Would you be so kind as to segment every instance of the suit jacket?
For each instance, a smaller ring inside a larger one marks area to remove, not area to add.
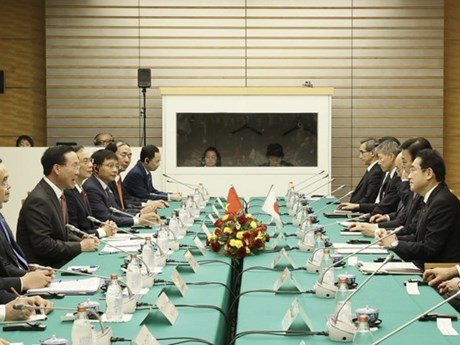
[[[20,211],[17,229],[17,241],[19,245],[23,250],[29,263],[36,263],[57,268],[62,266],[76,256],[81,252],[80,238],[72,233],[66,228],[62,217],[62,213],[59,200],[53,190],[43,178],[36,186],[26,199]]]
[[[10,292],[4,290],[0,290],[0,304],[6,304],[11,301],[15,299],[16,299],[16,295],[12,293],[8,293]]]
[[[13,248],[20,255],[24,258],[26,258],[26,256],[15,240],[12,232],[9,226],[4,219],[3,224],[5,228],[8,233],[11,244],[10,243],[1,229],[0,230],[0,276],[5,277],[19,277],[23,276],[26,272],[24,268],[18,263],[16,256],[13,251]],[[2,217],[1,213],[0,217]]]
[[[395,173],[394,173],[393,177],[389,180],[384,191],[384,195],[380,202],[381,203],[363,203],[359,204],[359,211],[363,213],[370,213],[371,215],[378,214],[388,214],[392,212],[397,210],[400,199],[398,192],[401,181],[400,177]]]
[[[73,225],[83,231],[89,234],[93,234],[98,235],[96,230],[97,226],[91,221],[86,217],[93,215],[90,205],[86,203],[77,188],[73,188],[64,192],[66,197],[69,219],[69,223]]]
[[[460,202],[456,196],[452,194],[445,183],[440,183],[431,193],[426,205],[420,212],[416,231],[412,235],[398,237],[399,241],[399,245],[394,250],[395,253],[405,260],[412,261],[421,268],[425,262],[460,262]]]
[[[89,200],[90,206],[94,217],[102,221],[111,220],[115,222],[119,227],[128,227],[134,225],[134,219],[131,217],[119,214],[114,214],[110,209],[110,207],[120,208],[117,206],[114,195],[109,196],[103,188],[101,184],[95,176],[93,175],[84,182],[83,187],[85,191]]]
[[[131,214],[135,214],[139,213],[142,207],[142,200],[138,198],[131,196],[126,190],[122,182],[122,193],[124,205],[124,210]],[[118,208],[123,209],[120,198],[118,192],[117,186],[115,181],[111,181],[108,185],[114,196]]]
[[[168,200],[168,194],[155,189],[151,181],[151,177],[150,173],[147,173],[141,161],[138,161],[136,165],[129,171],[124,180],[123,184],[129,194],[140,199],[144,201],[151,200]]]
[[[372,203],[376,200],[383,178],[385,174],[381,169],[380,165],[377,163],[370,169],[372,170],[366,172],[355,188],[350,199],[350,203]]]

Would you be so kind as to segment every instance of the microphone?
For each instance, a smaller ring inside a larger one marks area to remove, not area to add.
[[[403,329],[410,325],[424,316],[430,313],[441,306],[447,303],[453,299],[460,296],[460,290],[453,294],[453,295],[437,304],[424,312],[418,315],[404,324],[388,334],[374,342],[372,345],[376,345],[381,343],[385,340],[397,333]]]
[[[89,234],[83,231],[71,224],[66,224],[65,227],[70,231],[82,236],[86,236],[87,237],[99,240],[96,235]]]
[[[170,183],[174,183],[179,184],[192,189],[198,188],[200,186],[193,184],[185,183],[180,181],[175,178],[172,177],[168,175],[163,173],[163,177],[167,178],[166,182]]]
[[[338,191],[342,189],[347,185],[345,184],[343,184],[341,185],[330,193],[330,195],[332,195]],[[310,206],[323,199],[328,197],[326,195],[322,195],[319,199],[313,201],[309,204]],[[351,193],[350,191],[348,194],[347,194],[343,197],[337,200],[340,200]],[[296,215],[302,211],[302,209],[298,211]],[[321,208],[320,212],[322,210]]]
[[[348,196],[352,193],[353,193],[353,190],[351,190],[343,196],[336,200],[339,201],[340,201]],[[325,209],[329,207],[330,207],[330,205],[326,205],[313,213],[318,214]],[[341,186],[332,192],[331,195],[335,192],[345,187],[345,185],[341,185]],[[324,196],[320,198],[322,199],[326,197]],[[320,199],[313,201],[315,202],[319,200],[321,200]]]
[[[320,181],[329,177],[329,174],[327,174],[323,176],[319,176],[315,175],[315,177],[320,177],[320,178],[314,181],[313,181],[300,189],[297,191],[295,192],[298,193],[300,191],[305,189],[311,186]]]
[[[326,186],[330,184],[334,181],[335,181],[335,178],[333,178],[329,180],[325,183],[321,184],[312,190],[311,190],[307,193],[305,193],[305,195],[309,195],[325,186]],[[328,176],[327,174],[326,178]]]
[[[322,170],[322,171],[313,175],[298,183],[293,186],[294,188],[298,188],[299,186],[320,175],[324,174],[325,170]]]
[[[339,260],[335,263],[324,270],[323,274],[319,281],[317,282],[317,286],[321,284],[324,274],[326,271],[343,262],[349,258],[364,251],[384,239],[400,232],[403,228],[403,226],[400,226],[381,238],[372,242],[369,244],[346,256]],[[314,272],[318,272],[319,267],[313,263],[314,254],[319,248],[314,251],[312,255],[307,261],[307,271],[311,273]],[[335,292],[337,291],[337,287],[334,286],[334,289],[327,289],[324,294],[320,291],[316,291],[316,295],[320,297],[331,298],[335,297]],[[310,270],[309,268],[310,265]]]
[[[393,259],[394,255],[393,254],[389,254],[379,267],[368,277],[366,278],[364,282],[347,297],[334,315],[328,320],[327,325],[329,333],[329,338],[334,341],[338,341],[342,342],[347,341],[352,341],[353,337],[356,332],[356,327],[352,320],[340,320],[339,315],[348,301],[361,289],[362,289],[371,278],[386,264]]]

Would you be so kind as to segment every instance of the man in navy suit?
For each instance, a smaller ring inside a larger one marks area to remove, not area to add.
[[[379,159],[379,164],[383,172],[385,172],[385,176],[379,189],[379,191],[375,201],[366,203],[343,203],[339,205],[339,208],[344,210],[357,211],[364,213],[377,214],[386,214],[397,210],[400,199],[398,192],[401,181],[400,177],[396,174],[396,158],[400,152],[399,143],[393,140],[389,139],[382,141],[376,149]]]
[[[152,181],[151,171],[157,170],[160,165],[161,155],[158,148],[154,145],[147,145],[142,148],[139,161],[137,163],[128,173],[124,179],[123,184],[129,194],[130,194],[145,201],[150,200],[166,200],[164,201],[172,200],[179,201],[182,197],[182,193],[168,193],[160,191],[154,188]]]
[[[99,243],[95,238],[81,238],[70,232],[66,226],[68,222],[68,214],[66,201],[63,190],[74,188],[79,169],[79,158],[70,146],[55,146],[47,149],[41,159],[44,176],[25,200],[19,215],[17,230],[17,241],[24,252],[28,261],[32,263],[59,268],[82,252],[97,250]]]
[[[22,250],[16,242],[12,232],[2,214],[0,212],[0,289],[10,290],[12,288],[19,292],[24,290],[25,291],[31,288],[40,288],[48,286],[51,282],[53,278],[53,272],[50,270],[43,270],[29,271],[28,263],[25,258],[26,257]],[[8,171],[0,158],[0,209],[2,209],[4,203],[9,202],[10,186],[8,182]]]
[[[460,201],[449,189],[445,182],[445,165],[442,157],[436,150],[425,149],[418,152],[411,166],[410,173],[408,177],[411,191],[420,194],[424,199],[424,205],[418,217],[418,221],[413,225],[417,228],[406,236],[393,235],[381,240],[381,244],[385,247],[390,249],[403,259],[408,261],[412,261],[421,268],[425,262],[460,262]],[[388,233],[382,230],[376,233],[377,238],[382,238]]]
[[[367,167],[365,173],[355,188],[350,198],[350,203],[366,203],[373,202],[376,200],[382,181],[384,174],[378,162],[378,156],[376,151],[376,147],[378,144],[377,139],[372,138],[361,141],[359,149],[359,158]]]
[[[69,223],[82,230],[90,234],[95,234],[100,238],[115,235],[117,226],[113,221],[107,221],[103,226],[99,227],[87,218],[89,216],[93,216],[89,201],[85,192],[82,186],[83,182],[92,175],[93,164],[90,156],[83,146],[72,147],[79,159],[80,167],[79,174],[76,180],[75,188],[65,190],[65,194],[67,202],[69,217]]]
[[[102,220],[110,220],[116,223],[120,227],[126,227],[134,225],[150,225],[159,221],[159,217],[154,212],[142,213],[136,216],[134,215],[131,216],[111,211],[111,208],[119,209],[114,194],[108,185],[113,182],[118,174],[119,167],[117,158],[114,152],[105,149],[94,152],[92,156],[93,162],[93,175],[84,182],[83,188],[86,193],[93,213],[96,218]]]

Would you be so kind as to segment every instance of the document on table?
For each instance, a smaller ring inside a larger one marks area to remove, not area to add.
[[[338,243],[334,243],[334,248],[336,248],[337,253],[342,254],[352,254],[363,248],[367,246],[366,244],[358,244]],[[359,253],[360,254],[384,254],[388,253],[387,249],[381,247],[377,245],[373,245]]]
[[[100,254],[104,254],[117,253],[121,251],[121,250],[129,252],[137,252],[143,242],[143,240],[139,239],[127,239],[129,240],[114,241],[110,241],[110,244],[106,245],[100,252]]]
[[[387,274],[397,274],[401,275],[414,274],[420,274],[423,272],[411,262],[389,262],[381,268],[378,273]],[[369,274],[375,272],[383,263],[367,262],[359,262],[357,266],[359,270],[365,274]]]
[[[99,289],[101,285],[101,279],[97,277],[84,279],[62,280],[57,280],[52,282],[49,287],[33,289],[29,289],[28,292],[32,294],[61,293],[67,295],[95,294]]]

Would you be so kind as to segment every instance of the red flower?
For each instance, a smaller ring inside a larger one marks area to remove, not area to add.
[[[244,246],[242,247],[238,249],[237,249],[236,253],[235,253],[238,258],[244,258],[246,255],[246,250]]]
[[[219,242],[212,242],[211,245],[211,247],[214,252],[218,252],[219,251],[221,246]]]
[[[244,224],[246,222],[247,218],[244,214],[241,214],[237,219],[240,224]]]
[[[214,224],[215,226],[220,228],[221,227],[223,223],[222,220],[218,219]]]
[[[264,244],[262,240],[260,239],[256,239],[254,244],[256,248],[262,248]]]

